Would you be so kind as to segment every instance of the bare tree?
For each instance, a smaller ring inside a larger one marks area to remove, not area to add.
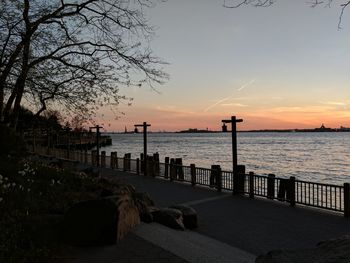
[[[1,35],[1,39],[10,39],[7,44],[4,40],[0,43],[5,59],[0,60],[1,64],[0,79],[0,117],[5,116],[5,122],[10,121],[9,114],[12,108],[13,113],[12,124],[15,125],[23,97],[28,98],[41,105],[38,114],[45,110],[49,101],[61,102],[68,108],[85,112],[105,103],[117,102],[121,98],[118,91],[120,85],[140,85],[144,83],[161,83],[167,78],[167,74],[162,71],[161,66],[163,62],[152,54],[148,44],[153,32],[152,28],[148,25],[143,13],[143,9],[152,6],[152,0],[140,0],[136,1],[122,0],[81,0],[76,1],[58,0],[54,1],[34,0],[0,0],[3,4],[0,12],[17,14],[17,21],[5,17],[0,19],[0,27],[6,28]]]
[[[226,8],[238,8],[245,5],[249,5],[257,7],[266,7],[270,6],[276,2],[278,0],[224,0],[223,6]],[[327,7],[331,7],[332,4],[336,3],[339,5],[340,9],[339,19],[338,24],[338,29],[341,29],[342,21],[343,16],[346,8],[350,5],[350,1],[346,0],[323,0],[325,1],[319,0],[312,0],[306,2],[312,7],[316,7],[320,5],[326,6]]]

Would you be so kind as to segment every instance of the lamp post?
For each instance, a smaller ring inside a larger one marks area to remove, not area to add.
[[[237,129],[236,124],[244,121],[242,120],[244,119],[237,119],[236,116],[231,116],[231,119],[227,120],[222,120],[223,123],[231,123],[232,143],[232,155],[233,171],[236,171],[237,167]]]
[[[98,125],[89,128],[91,132],[92,129],[96,129],[96,140],[97,156],[97,166],[101,165],[100,164],[99,158],[100,146],[99,139],[100,135],[100,131],[101,127],[103,130],[103,127]]]
[[[148,122],[143,122],[143,124],[134,124],[135,128],[138,127],[143,127],[143,135],[144,151],[144,175],[147,175],[147,127],[152,126],[149,124],[146,123]]]

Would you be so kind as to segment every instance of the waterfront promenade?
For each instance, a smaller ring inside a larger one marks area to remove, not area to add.
[[[350,233],[350,220],[342,215],[305,207],[291,207],[287,204],[263,199],[251,199],[246,197],[234,196],[229,193],[219,193],[206,188],[194,187],[187,184],[170,182],[166,180],[107,169],[102,169],[103,176],[113,180],[121,180],[134,185],[139,192],[148,192],[154,200],[157,206],[168,206],[174,204],[187,204],[198,210],[199,228],[194,231],[187,231],[183,232],[165,228],[156,224],[142,225],[135,230],[131,235],[136,235],[142,238],[146,244],[150,243],[159,247],[160,251],[166,250],[170,252],[169,257],[180,258],[196,263],[196,259],[186,255],[186,241],[189,245],[187,249],[189,254],[199,254],[205,251],[208,255],[206,262],[211,262],[208,257],[218,255],[227,251],[226,257],[231,257],[231,262],[252,262],[254,257],[272,250],[279,249],[298,249],[314,247],[319,241],[342,236]],[[216,243],[205,250],[199,249],[204,243],[206,239],[208,243]],[[232,260],[235,254],[237,261]],[[114,248],[118,251],[118,245]]]

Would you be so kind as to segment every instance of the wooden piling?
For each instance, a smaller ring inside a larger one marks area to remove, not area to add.
[[[290,204],[291,207],[293,207],[295,206],[295,177],[291,176],[293,177],[290,177],[288,185],[287,199],[288,197]]]
[[[114,157],[114,165],[115,169],[119,169],[118,155],[116,151]]]
[[[267,198],[270,199],[274,199],[275,195],[275,175],[273,174],[269,174],[267,180]]]
[[[249,172],[249,196],[250,198],[254,198],[254,174],[253,172]]]
[[[104,167],[102,168],[106,167],[106,152],[105,151],[101,151],[101,167]]]
[[[174,180],[176,176],[176,171],[175,160],[176,159],[172,158],[170,160],[170,181],[173,181]]]
[[[194,186],[196,185],[196,169],[195,164],[190,164],[191,178],[191,185]]]
[[[110,167],[111,169],[115,169],[114,164],[114,152],[111,152],[110,157]]]
[[[165,168],[164,173],[164,178],[166,178],[166,180],[169,176],[169,161],[170,161],[169,157],[165,157],[165,166],[164,170]]]

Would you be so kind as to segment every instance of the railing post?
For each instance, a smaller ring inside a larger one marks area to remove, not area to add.
[[[222,191],[222,171],[220,165],[217,166],[216,177],[217,191],[220,192]]]
[[[196,184],[196,169],[195,164],[190,164],[191,178],[191,182],[192,186],[195,186]]]
[[[126,154],[124,154],[123,163],[123,171],[126,171],[127,170],[127,166],[126,159],[126,157],[127,159]]]
[[[267,180],[267,198],[272,199],[274,199],[275,195],[275,175],[273,174],[269,174]]]
[[[114,165],[115,169],[119,169],[118,155],[116,151],[114,157]]]
[[[254,172],[249,172],[249,196],[250,198],[254,198]]]
[[[136,172],[138,176],[140,173],[140,160],[138,157],[136,160]]]
[[[154,174],[155,176],[159,176],[160,174],[160,166],[159,157],[159,153],[154,153],[153,156]]]
[[[164,178],[166,178],[166,180],[169,176],[169,157],[165,157],[165,163],[164,174]]]
[[[170,181],[173,181],[176,175],[176,169],[175,162],[174,158],[171,158],[170,161]]]
[[[125,153],[126,163],[126,169],[127,171],[131,171],[131,153],[127,153],[126,155]]]
[[[288,197],[290,204],[291,207],[294,207],[295,205],[295,177],[291,176],[293,177],[290,177],[288,187]]]
[[[105,151],[101,151],[101,167],[105,168],[106,166],[106,152]]]
[[[350,217],[350,184],[348,183],[344,183],[344,217]]]
[[[114,169],[114,159],[113,161],[114,157],[114,152],[111,152],[110,157],[110,168],[113,169]]]

